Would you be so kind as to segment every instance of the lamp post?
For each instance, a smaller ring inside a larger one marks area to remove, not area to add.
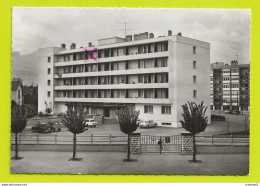
[[[237,116],[238,114],[238,110],[239,106],[238,101],[238,91],[237,94]]]
[[[227,118],[228,130],[228,135],[229,133],[229,127],[230,129],[229,124],[229,115]]]

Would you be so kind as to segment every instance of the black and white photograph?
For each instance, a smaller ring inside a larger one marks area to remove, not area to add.
[[[249,175],[250,117],[250,44],[251,12],[247,9],[181,9],[159,8],[90,8],[12,7],[12,49],[11,116],[11,174],[72,174],[95,175]]]

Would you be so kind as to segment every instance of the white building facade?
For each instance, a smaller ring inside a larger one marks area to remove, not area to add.
[[[88,47],[76,48],[75,44],[71,45],[70,49],[67,49],[63,43],[61,47],[56,47],[39,49],[39,66],[41,70],[39,74],[39,92],[38,111],[44,111],[46,107],[45,103],[53,108],[53,113],[57,114],[61,112],[66,112],[68,103],[83,103],[84,109],[90,114],[104,115],[104,117],[115,118],[115,111],[122,107],[130,105],[134,106],[135,110],[140,110],[140,114],[139,118],[145,120],[153,120],[157,122],[159,126],[180,127],[181,125],[179,121],[182,120],[182,105],[189,101],[199,103],[204,100],[204,105],[208,107],[207,114],[210,118],[210,44],[206,42],[196,40],[184,37],[180,34],[176,35],[172,35],[170,30],[167,36],[154,38],[153,34],[144,33],[132,36],[126,36],[126,39],[117,37],[98,40],[98,46],[93,46],[90,42]]]

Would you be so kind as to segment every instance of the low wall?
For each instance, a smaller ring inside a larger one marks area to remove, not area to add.
[[[197,154],[234,154],[249,154],[249,145],[196,145],[196,150]]]
[[[77,144],[76,150],[79,152],[126,152],[127,150],[127,145],[123,144],[98,144],[90,145],[92,144],[87,144],[81,145],[83,144]],[[73,149],[73,145],[71,144],[19,144],[18,149],[21,151],[52,151],[71,152]],[[11,145],[11,150],[13,151],[15,148],[14,144]]]

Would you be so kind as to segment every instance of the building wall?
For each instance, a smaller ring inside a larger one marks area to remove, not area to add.
[[[62,49],[56,48],[48,48],[40,50],[40,57],[41,69],[51,68],[51,74],[46,74],[43,69],[39,79],[39,111],[45,111],[45,101],[52,104],[55,98],[54,113],[64,112],[66,109],[65,102],[101,103],[112,104],[119,103],[128,104],[135,104],[136,110],[140,110],[140,118],[146,120],[155,120],[160,126],[163,123],[171,123],[171,127],[181,127],[180,123],[182,110],[181,105],[189,101],[194,101],[198,103],[203,100],[206,106],[210,105],[209,66],[209,57],[210,53],[209,44],[204,42],[178,36],[170,36],[161,38],[149,39],[138,41],[122,43],[118,43],[99,47],[99,51],[104,52],[109,50],[113,57],[99,58],[99,71],[92,72],[88,71],[77,71],[78,67],[82,65],[83,61],[79,61],[59,62],[55,64],[58,74],[62,72],[61,76],[55,74],[53,61],[59,61],[63,59],[59,55],[65,53],[62,51],[57,55],[53,55]],[[119,52],[115,52],[115,48],[124,48],[123,43],[128,47],[128,55],[114,56]],[[91,105],[90,114],[103,114],[104,111],[102,107],[95,108]],[[153,105],[153,114],[144,113],[144,105]],[[171,114],[162,114],[162,106],[171,106]],[[110,64],[114,66],[112,71],[104,71],[104,64]],[[73,86],[63,85],[64,77],[73,82]],[[105,80],[109,75],[113,79],[114,85],[106,85],[110,81]],[[74,73],[63,73],[64,66],[70,68],[70,72],[76,71]],[[81,82],[84,76],[89,76],[87,79],[87,84],[83,86]],[[162,61],[161,57],[168,58],[167,67]],[[144,46],[148,49],[140,49],[142,54],[137,54],[138,48]],[[95,86],[89,81],[92,77],[96,80]],[[193,61],[197,60],[197,68],[193,69]],[[193,84],[193,76],[197,75],[197,83]],[[193,90],[197,90],[197,97],[193,99]],[[53,82],[54,78],[56,84],[61,86],[55,86],[55,94],[53,94],[54,89]],[[193,53],[193,46],[196,46],[197,50],[196,56]],[[139,82],[138,75],[142,74],[143,78],[142,82]],[[97,66],[95,61],[89,59],[87,64],[93,63]],[[110,109],[110,117],[114,116],[112,106]],[[157,42],[157,52],[154,54],[155,42]],[[138,60],[143,64],[138,70]],[[155,91],[162,98],[155,98]],[[47,79],[51,79],[51,85],[47,85]],[[64,97],[62,92],[65,92],[70,96]],[[47,96],[47,91],[51,91],[50,97]],[[113,92],[113,97],[107,96],[111,92]],[[51,57],[51,62],[47,62],[48,57]],[[126,84],[126,74],[128,77],[128,84]],[[155,67],[155,58],[157,58],[157,64]],[[164,45],[168,40],[168,47]],[[155,75],[158,79],[155,83]],[[153,48],[148,52],[149,47]],[[55,59],[58,55],[60,59]],[[128,91],[128,96],[124,93]],[[140,46],[134,43],[142,44]],[[75,66],[67,66],[70,64]],[[168,82],[165,80],[167,76]],[[165,51],[166,47],[169,50]],[[210,115],[208,110],[207,115]],[[138,91],[140,90],[140,97]],[[127,70],[124,69],[128,66]]]
[[[163,125],[164,126],[174,127],[178,127],[176,117],[176,111],[174,106],[172,105],[166,105],[144,104],[135,104],[135,110],[140,112],[139,118],[142,120],[152,120],[156,122],[157,122],[158,126],[162,126],[162,122],[163,123],[171,123],[171,125]],[[171,114],[162,114],[161,111],[161,106],[171,106]],[[153,113],[145,113],[144,108],[145,105],[149,105],[153,106]]]
[[[209,118],[210,123],[210,47],[209,43],[202,42],[195,40],[189,40],[178,35],[177,40],[175,45],[176,49],[176,65],[177,75],[176,79],[177,83],[176,86],[177,93],[175,102],[177,106],[177,120],[179,121],[183,119],[182,115],[183,111],[181,106],[189,101],[190,102],[194,102],[198,104],[203,101],[204,105],[208,108],[206,114]],[[194,89],[197,93],[196,98],[194,98],[193,93]],[[196,54],[193,54],[193,47],[196,47]],[[193,68],[193,61],[196,61],[196,66],[197,67]],[[193,76],[196,76],[196,83],[193,82]]]
[[[19,85],[17,90],[12,90],[11,92],[11,96],[12,100],[14,100],[18,105],[22,105],[23,103],[23,91],[21,86]],[[19,95],[19,90],[20,92],[20,98]]]
[[[38,112],[45,112],[46,107],[45,102],[47,103],[48,107],[51,107],[53,112],[54,108],[54,74],[55,76],[54,67],[54,61],[57,61],[57,57],[53,54],[65,49],[59,48],[49,47],[51,48],[43,48],[39,49],[38,54],[38,59],[39,67],[38,72],[39,70],[38,81],[38,108]],[[50,73],[48,75],[48,69],[50,69]],[[50,80],[50,85],[48,85],[48,80]],[[48,61],[49,56],[50,57],[50,61],[48,63]],[[50,94],[48,97],[48,92],[50,92]]]

